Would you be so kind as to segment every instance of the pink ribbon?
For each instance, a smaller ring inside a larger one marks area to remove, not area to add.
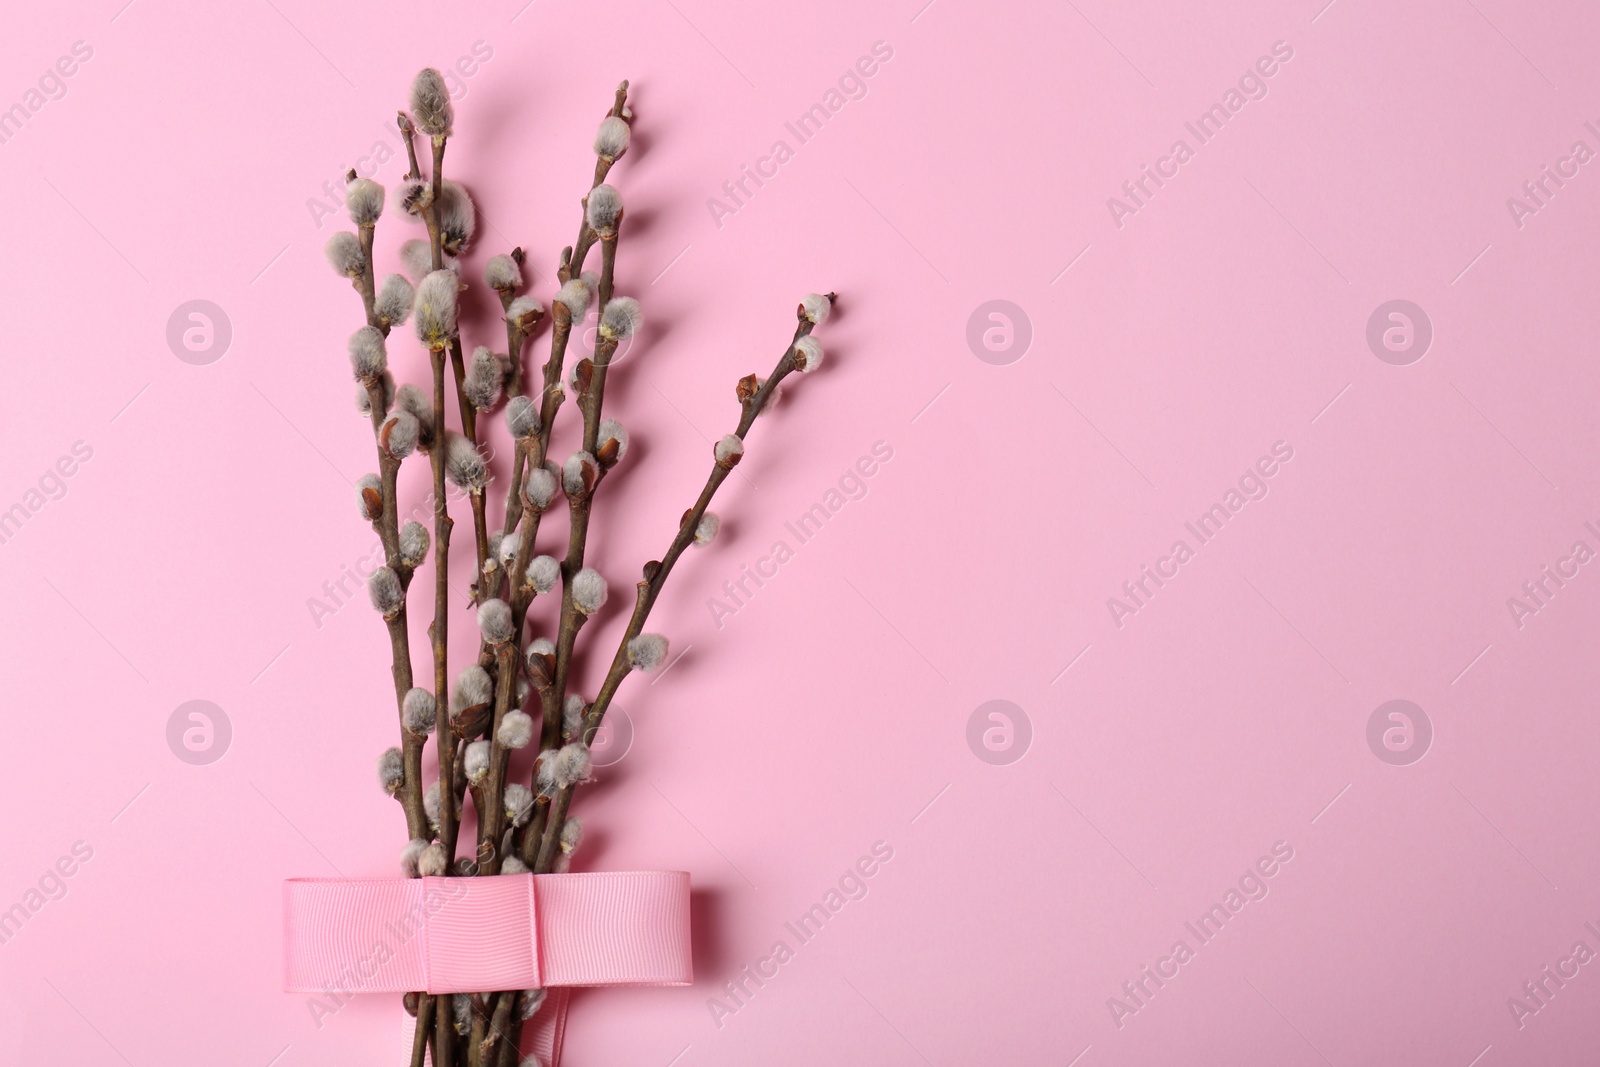
[[[688,872],[604,872],[575,874],[512,875],[478,878],[360,879],[292,879],[284,882],[285,991],[344,995],[421,990],[434,994],[546,988],[552,991],[535,1019],[528,1041],[549,1067],[558,1064],[567,997],[560,987],[600,985],[686,985],[692,982]]]

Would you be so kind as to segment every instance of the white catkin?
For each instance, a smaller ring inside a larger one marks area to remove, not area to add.
[[[377,772],[380,785],[386,793],[394,796],[404,784],[404,774],[403,757],[400,749],[392,746],[381,754],[378,761]]]
[[[594,150],[597,155],[613,161],[623,156],[628,147],[631,135],[631,128],[626,121],[616,116],[608,116],[599,126],[594,143]]]
[[[425,526],[420,522],[413,520],[403,524],[399,534],[400,557],[403,563],[414,568],[426,558],[430,543],[430,536]]]
[[[720,516],[710,511],[704,513],[697,524],[693,537],[696,546],[703,547],[710,544],[715,538],[720,528]]]
[[[413,453],[418,443],[420,434],[420,425],[416,417],[405,411],[400,411],[391,415],[384,423],[382,429],[383,439],[387,441],[387,451],[397,459],[404,459]]]
[[[436,780],[428,786],[424,794],[423,802],[425,814],[432,826],[437,830],[441,812],[441,798],[440,783]]]
[[[590,492],[598,476],[599,466],[594,457],[587,452],[581,450],[571,454],[566,460],[563,466],[562,489],[569,497],[580,499]]]
[[[348,354],[354,377],[360,381],[376,381],[387,368],[386,344],[382,332],[375,327],[368,325],[360,328],[351,335],[347,343]]]
[[[524,295],[513,300],[506,310],[505,319],[521,329],[530,329],[544,313],[544,307],[539,301],[529,296]]]
[[[400,866],[403,877],[410,878],[419,877],[419,864],[420,856],[430,843],[425,839],[418,838],[410,840],[401,852]]]
[[[557,776],[557,749],[545,749],[539,755],[535,764],[535,787],[539,795],[551,798],[561,788]]]
[[[590,615],[599,610],[606,600],[608,593],[607,583],[597,570],[586,567],[573,576],[571,589],[574,607],[585,615]]]
[[[608,184],[601,184],[592,189],[587,197],[586,219],[590,228],[601,234],[608,234],[614,231],[623,214],[623,207],[621,195],[614,187]]]
[[[414,310],[416,332],[419,339],[426,347],[437,351],[446,347],[457,332],[457,306],[459,290],[459,277],[451,270],[441,270],[429,273],[419,285]]]
[[[531,716],[520,710],[511,710],[504,715],[496,733],[496,738],[503,747],[515,750],[525,748],[533,738],[533,722]]]
[[[581,695],[575,694],[568,694],[563,707],[563,736],[569,740],[578,736],[588,706]]]
[[[346,185],[345,194],[347,211],[352,222],[358,225],[371,225],[376,223],[383,211],[386,193],[383,186],[370,179],[358,177]]]
[[[504,790],[503,799],[505,813],[515,826],[521,826],[526,822],[532,811],[533,797],[532,791],[525,785],[513,782],[506,785]]]
[[[554,587],[560,576],[560,563],[554,557],[547,555],[539,555],[530,560],[526,570],[527,579],[538,595],[548,594]]]
[[[350,278],[357,278],[365,271],[366,259],[357,235],[348,231],[338,231],[331,235],[324,247],[324,253],[330,265],[338,274]]]
[[[419,687],[415,687],[408,691],[403,701],[402,714],[405,729],[414,735],[427,736],[435,730],[437,705],[433,694],[427,690]]]
[[[386,566],[376,569],[368,580],[367,586],[372,606],[387,619],[394,617],[404,604],[404,594],[398,576],[394,570]]]
[[[615,461],[620,461],[626,454],[629,442],[629,437],[625,428],[616,418],[607,418],[602,421],[597,429],[597,436],[598,446],[602,448],[610,441],[616,441]]]
[[[502,644],[510,640],[513,635],[513,621],[511,607],[504,600],[493,598],[483,602],[478,609],[478,622],[483,639],[491,644]]]
[[[501,862],[500,875],[506,875],[525,874],[530,873],[530,869],[520,858],[513,856],[508,856]]]
[[[482,739],[471,743],[467,746],[464,757],[464,768],[469,780],[475,783],[480,782],[487,776],[489,769],[491,750],[490,742]]]
[[[720,439],[714,446],[714,459],[719,466],[730,469],[738,463],[744,452],[743,440],[736,435],[730,434]]]
[[[431,178],[406,176],[402,178],[396,192],[398,204],[405,213],[414,217],[421,217],[432,200],[432,187]]]
[[[808,373],[817,369],[823,363],[823,350],[821,344],[813,337],[808,335],[799,339],[794,343],[793,350],[794,365],[796,370],[803,373]]]
[[[453,715],[467,708],[487,704],[493,698],[493,685],[486,670],[477,664],[469,664],[458,675],[452,692],[451,711]]]
[[[519,530],[502,536],[495,554],[499,560],[508,570],[514,561],[520,546],[521,531]]]
[[[668,640],[664,635],[653,633],[645,633],[632,638],[627,645],[628,662],[633,669],[647,674],[659,670],[666,660],[668,649]]]
[[[562,747],[557,753],[555,759],[555,775],[559,785],[566,787],[589,779],[592,767],[591,753],[588,745],[580,741],[574,741]]]
[[[411,118],[419,131],[433,138],[448,137],[452,132],[454,114],[449,90],[441,74],[433,68],[424,68],[415,77],[411,86],[410,101]]]
[[[552,501],[558,486],[558,481],[554,472],[544,467],[531,468],[525,473],[523,487],[524,501],[536,510],[541,512],[547,509]]]
[[[615,297],[607,303],[601,317],[600,332],[605,337],[619,340],[632,336],[642,323],[642,312],[636,299],[629,297]]]
[[[521,269],[511,255],[500,254],[489,258],[484,269],[484,282],[490,288],[498,291],[515,289],[522,284]]]
[[[453,484],[465,490],[481,492],[490,481],[487,465],[478,449],[463,435],[451,431],[447,438],[446,447],[446,473]]]
[[[402,243],[399,253],[402,264],[412,281],[420,283],[433,269],[430,243],[425,239],[411,239]]]
[[[806,319],[815,325],[820,325],[826,321],[831,312],[832,301],[825,294],[809,293],[801,301],[801,312]]]
[[[478,346],[474,351],[461,388],[478,412],[487,412],[499,401],[504,379],[504,365],[502,358],[485,346]]]
[[[574,322],[581,322],[585,315],[592,295],[591,289],[582,278],[573,278],[564,284],[554,299],[567,308]]]
[[[533,399],[525,394],[509,398],[505,411],[506,428],[515,439],[527,439],[536,435],[541,427],[539,410]]]
[[[478,412],[486,412],[498,402],[503,382],[503,364],[498,356],[485,346],[478,346],[474,351],[462,385],[463,392]]]
[[[447,868],[447,856],[442,844],[436,841],[431,843],[423,850],[418,859],[418,871],[421,876],[428,877],[439,877],[445,875]]]
[[[559,838],[559,844],[562,852],[569,855],[573,854],[581,845],[583,838],[583,826],[580,818],[573,817],[568,819],[563,823]]]
[[[381,514],[381,501],[382,489],[380,477],[375,474],[364,474],[356,484],[359,508],[361,516],[369,521],[375,521]],[[367,494],[369,490],[374,491],[379,495],[380,501],[377,511],[372,510],[368,503]]]
[[[413,384],[408,383],[399,387],[396,396],[396,402],[401,409],[409,412],[416,417],[426,436],[433,423],[433,410],[431,402],[419,387]]]
[[[476,216],[474,204],[463,186],[446,178],[441,184],[439,199],[435,207],[441,238],[441,248],[452,255],[458,255],[464,252],[475,232]]]
[[[403,325],[410,315],[415,297],[415,290],[409,281],[401,274],[390,274],[384,280],[376,295],[374,309],[379,319],[392,327]]]

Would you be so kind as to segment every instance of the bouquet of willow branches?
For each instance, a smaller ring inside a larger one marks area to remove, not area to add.
[[[537,382],[524,373],[524,355],[547,310],[523,289],[521,248],[488,259],[483,283],[497,294],[504,314],[505,353],[480,345],[468,353],[459,328],[460,261],[475,234],[475,208],[464,186],[443,176],[454,111],[441,74],[426,68],[412,84],[409,112],[398,115],[410,167],[395,194],[351,171],[346,190],[348,214],[357,231],[336,233],[325,247],[330,263],[359,293],[367,322],[348,339],[359,404],[375,435],[378,470],[358,482],[360,511],[378,533],[387,563],[369,579],[370,599],[388,627],[401,742],[379,759],[379,783],[402,804],[409,834],[401,864],[407,876],[483,876],[564,870],[582,838],[581,824],[568,813],[577,787],[591,776],[590,744],[626,675],[660,668],[667,656],[667,639],[643,628],[676,562],[690,544],[706,545],[718,531],[711,499],[743,454],[745,436],[791,372],[815,370],[823,355],[811,332],[830,313],[833,295],[808,295],[799,305],[794,336],[769,375],[738,380],[739,422],[714,445],[710,474],[661,559],[644,564],[625,634],[592,701],[570,690],[574,649],[582,627],[607,602],[607,579],[585,563],[585,548],[598,490],[628,449],[628,433],[616,419],[602,416],[607,376],[620,343],[637,332],[642,316],[636,300],[613,293],[623,202],[607,178],[629,145],[632,115],[623,81],[593,143],[597,158],[576,241],[559,257],[560,288],[549,307],[549,353]],[[430,1052],[437,1067],[516,1065],[521,1027],[545,1000],[543,990],[499,990],[450,997],[407,994],[407,1007],[418,1018],[412,1063]],[[450,677],[447,654],[451,518],[447,482],[471,503],[475,564],[470,598],[481,640],[478,656]],[[409,638],[409,591],[432,543],[434,580],[431,684],[415,685]],[[502,519],[489,516],[491,469],[481,419],[503,403],[505,425],[514,442]],[[375,227],[387,204],[426,230],[399,247],[400,258],[414,282],[394,273],[379,281],[374,262]],[[432,536],[421,521],[402,521],[397,491],[399,466],[414,453],[426,456],[431,468]],[[431,388],[394,383],[386,350],[395,330],[410,321],[431,362]],[[550,459],[551,431],[570,390],[581,418],[581,442],[560,462]],[[541,522],[561,496],[567,505],[566,546],[561,556],[536,551]],[[592,304],[600,310],[595,344],[564,373],[569,345]],[[475,815],[476,842],[459,841],[468,802]],[[424,782],[424,751],[432,737],[438,777]],[[533,626],[535,602],[558,596],[560,603]],[[454,389],[459,430],[449,427],[447,392]],[[432,157],[426,175],[417,148],[418,136]],[[599,270],[583,270],[598,243]],[[531,748],[531,766],[512,757]]]

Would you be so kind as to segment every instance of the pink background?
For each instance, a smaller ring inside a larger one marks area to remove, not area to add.
[[[805,291],[839,290],[825,369],[789,392],[718,501],[725,536],[683,561],[653,622],[684,656],[658,681],[625,684],[634,747],[579,804],[593,832],[578,869],[689,868],[698,889],[695,987],[582,992],[573,1000],[569,1064],[1533,1064],[1586,1062],[1600,1036],[1600,964],[1589,962],[1519,1027],[1507,1002],[1600,927],[1595,639],[1600,583],[1589,564],[1519,628],[1506,602],[1600,526],[1594,302],[1600,178],[1591,162],[1520,226],[1506,204],[1600,120],[1600,10],[1493,0],[1174,4],[821,1],[781,12],[731,0],[443,5],[109,0],[13,10],[1,46],[5,108],[82,40],[93,53],[0,149],[8,253],[0,507],[40,505],[0,548],[7,736],[0,910],[20,902],[79,841],[93,854],[0,950],[0,1025],[7,1063],[324,1065],[393,1061],[395,998],[365,997],[318,1026],[302,997],[279,993],[279,880],[290,875],[388,875],[404,836],[400,811],[373,786],[372,760],[395,735],[382,626],[362,600],[316,620],[308,603],[373,549],[349,486],[374,463],[341,350],[359,307],[319,251],[339,221],[308,206],[387,134],[412,72],[488,49],[461,89],[450,161],[486,217],[468,269],[520,242],[545,300],[592,162],[587,143],[619,77],[634,79],[637,144],[614,174],[629,203],[618,278],[649,318],[609,397],[637,444],[599,500],[591,557],[621,590],[666,543],[735,415],[733,380],[776,360]],[[1106,604],[1280,440],[1294,451],[1251,502],[1120,627]],[[718,1026],[709,1003],[880,840],[894,855],[814,939]],[[1375,307],[1413,300],[1432,321],[1432,347],[1406,367],[1379,361],[1364,336]],[[1415,701],[1433,725],[1425,758],[1395,767],[1368,748],[1367,719],[1389,699]],[[223,708],[233,735],[223,759],[195,767],[168,750],[168,717],[195,698]],[[993,766],[968,747],[968,717],[997,698],[1020,706],[1032,727],[1024,759]],[[218,304],[233,330],[221,359],[193,366],[167,344],[168,317],[195,298]],[[1210,144],[1184,130],[1278,41],[1294,54]],[[1278,842],[1294,854],[1209,945],[1185,930]],[[893,54],[809,144],[785,130],[880,40]],[[894,454],[808,544],[785,531],[881,440]],[[1033,338],[986,363],[967,344],[968,317],[994,298],[1020,306]],[[705,202],[782,137],[795,156],[720,226]],[[1196,153],[1119,228],[1106,202],[1180,138]],[[783,538],[795,555],[735,613],[715,621],[708,602]],[[1195,956],[1119,1026],[1108,1003],[1182,938]],[[500,343],[479,285],[468,340]],[[93,453],[59,483],[45,476],[78,441]],[[386,219],[378,247],[388,270],[408,224]],[[403,381],[425,364],[409,339],[392,348]],[[595,629],[606,644],[623,628],[617,596]],[[474,638],[458,621],[456,665]]]

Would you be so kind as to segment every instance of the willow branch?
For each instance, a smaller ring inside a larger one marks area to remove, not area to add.
[[[579,229],[578,237],[570,250],[570,256],[564,255],[563,262],[558,274],[562,283],[580,275],[586,254],[598,236],[587,223],[587,193],[583,200],[585,211]],[[607,117],[621,117],[625,111],[629,81],[620,82],[615,92],[613,105]],[[604,156],[598,156],[591,188],[604,183],[615,160]]]
[[[580,363],[578,404],[583,418],[583,450],[596,458],[599,468],[595,481],[578,497],[569,496],[569,538],[567,555],[562,567],[563,592],[554,687],[556,699],[546,706],[542,743],[545,748],[560,742],[561,709],[566,695],[570,663],[578,632],[587,617],[575,607],[572,591],[572,581],[584,565],[588,528],[595,494],[605,474],[616,458],[599,456],[598,436],[608,369],[618,341],[601,333],[597,337],[595,352],[586,369]],[[603,311],[612,294],[618,230],[612,227],[602,238],[602,270],[599,280],[599,305]]]
[[[551,352],[544,366],[539,429],[527,447],[527,470],[544,464],[554,421],[565,395],[561,380],[565,352],[572,332],[571,310],[557,300],[552,309]],[[510,589],[519,635],[523,617],[532,593],[522,594],[527,562],[531,559],[541,517],[541,512],[519,511],[519,516],[526,519],[511,577]]]
[[[436,271],[443,268],[442,232],[438,224],[437,211],[441,200],[443,160],[448,137],[432,137],[433,165],[431,176],[431,199],[426,214],[429,224],[431,263],[432,269]]]
[[[401,732],[404,780],[397,795],[405,811],[408,833],[413,839],[426,837],[428,825],[423,803],[421,759],[425,738],[405,729],[403,711],[405,697],[413,685],[406,602],[412,570],[400,558],[397,527],[397,477],[400,461],[379,444],[383,511],[373,525],[378,531],[386,554],[386,565],[394,570],[400,582],[402,598],[398,611],[385,619],[391,643],[392,672]],[[374,412],[374,422],[381,420],[381,384],[368,385],[369,402]]]
[[[530,335],[508,314],[515,298],[510,288],[498,291],[504,314],[507,334],[507,349],[511,372],[506,385],[507,398],[523,395],[523,345]],[[522,511],[520,487],[527,462],[527,451],[520,439],[516,444],[511,478],[506,499],[506,514],[502,532],[506,536],[515,529],[521,517]],[[519,246],[509,255],[520,269],[525,259],[523,251]]]
[[[492,722],[489,728],[490,754],[489,773],[481,792],[483,802],[479,811],[479,843],[478,850],[479,874],[498,875],[502,857],[500,844],[505,822],[504,790],[510,751],[501,744],[499,735],[501,723],[511,707],[517,671],[518,647],[513,641],[507,641],[495,647],[496,675],[495,702]]]
[[[434,501],[434,546],[435,590],[434,619],[429,631],[432,641],[436,714],[434,734],[438,753],[440,792],[440,841],[445,850],[448,870],[453,868],[459,827],[459,809],[453,779],[457,747],[449,715],[448,660],[448,574],[449,544],[453,522],[448,513],[448,498],[445,485],[445,357],[442,350],[431,350],[434,426],[430,456]]]
[[[489,1067],[500,1062],[500,1051],[498,1043],[507,1036],[511,1009],[518,996],[518,991],[502,991],[494,995],[495,1003],[487,1034],[482,1037],[477,1048],[479,1063],[484,1067]]]
[[[411,1060],[411,1067],[425,1067],[429,1033],[432,1022],[435,997],[425,993],[418,998],[416,1019]]]
[[[636,601],[630,620],[602,684],[585,715],[580,736],[585,743],[591,743],[620,684],[631,670],[628,654],[629,643],[640,634],[676,562],[689,545],[714,496],[738,460],[726,464],[716,461],[693,507],[683,515],[677,532],[661,560],[647,563],[636,587]],[[765,382],[747,393],[741,388],[741,417],[734,433],[742,442],[784,378],[794,370],[794,343],[811,333],[815,325],[802,315],[790,344]],[[560,834],[576,786],[559,789],[543,831],[534,870],[540,874],[551,871],[558,850]],[[827,295],[831,303],[835,294]]]
[[[403,806],[411,838],[424,837],[428,823],[422,806],[421,761],[423,739],[404,729],[403,704],[413,680],[405,599],[412,570],[403,563],[399,547],[397,477],[400,461],[386,449],[380,429],[388,415],[382,379],[362,380],[367,393],[368,412],[378,449],[382,503],[381,510],[373,525],[380,538],[388,565],[399,578],[403,597],[399,609],[385,620],[391,643],[391,669],[401,730],[404,780],[396,796]],[[358,227],[362,259],[361,273],[351,281],[361,297],[367,323],[387,336],[388,328],[376,316],[373,252],[375,235],[375,224],[367,223]]]

